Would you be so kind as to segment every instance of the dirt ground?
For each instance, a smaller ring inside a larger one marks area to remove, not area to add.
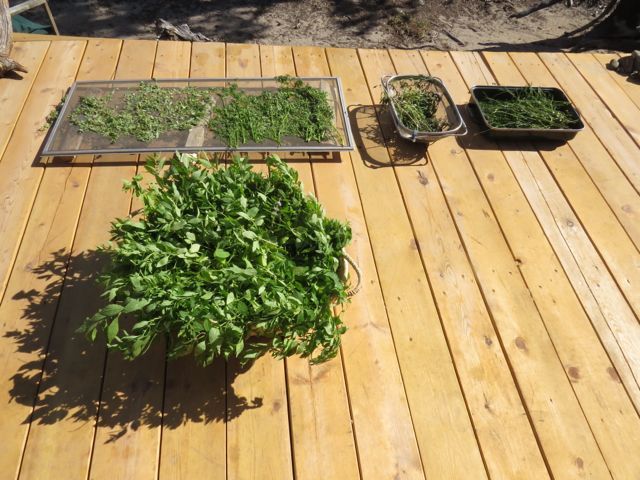
[[[589,23],[599,13],[602,6],[598,0],[574,0],[575,7],[569,7],[563,2],[520,19],[509,18],[515,13],[537,4],[540,0],[355,0],[346,1],[326,0],[195,0],[191,1],[177,0],[161,1],[143,0],[49,0],[62,34],[82,36],[156,38],[155,20],[162,18],[174,24],[187,23],[193,31],[201,33],[216,41],[230,42],[378,48],[382,47],[456,49],[541,49],[537,42],[555,38]]]

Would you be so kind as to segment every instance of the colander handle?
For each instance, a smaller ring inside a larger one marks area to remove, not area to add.
[[[385,75],[381,77],[381,83],[384,91],[388,96],[390,87],[389,85],[389,81],[394,75],[388,74],[390,75]]]

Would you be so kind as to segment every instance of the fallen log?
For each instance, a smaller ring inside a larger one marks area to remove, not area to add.
[[[0,0],[0,77],[4,76],[8,73],[15,71],[23,72],[27,72],[26,68],[19,63],[13,60],[9,57],[12,46],[12,25],[9,10],[8,0]]]
[[[541,10],[552,6],[563,1],[564,0],[547,0],[543,2],[523,11],[510,15],[510,18],[519,19]]]
[[[177,26],[170,23],[163,19],[158,19],[156,22],[156,28],[159,39],[180,40],[195,42],[211,42],[211,39],[200,33],[194,33],[187,24],[177,25]]]

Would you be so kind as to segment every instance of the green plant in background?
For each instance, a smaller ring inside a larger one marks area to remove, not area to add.
[[[571,105],[564,101],[555,99],[553,95],[538,87],[527,87],[527,88],[499,90],[499,97],[491,97],[479,98],[478,102],[489,124],[495,128],[557,129],[571,128],[575,121],[571,111]]]
[[[151,156],[146,167],[156,182],[143,188],[140,175],[124,186],[141,199],[144,206],[140,220],[129,218],[116,220],[112,226],[112,243],[104,248],[111,258],[110,266],[101,278],[107,305],[86,321],[82,329],[92,341],[103,330],[109,347],[122,352],[126,358],[134,358],[144,353],[157,337],[167,337],[167,357],[173,358],[193,353],[201,365],[208,365],[217,357],[236,357],[245,362],[267,352],[279,358],[297,354],[317,362],[331,358],[337,353],[345,327],[332,308],[347,301],[346,286],[337,273],[343,249],[351,239],[351,231],[348,225],[326,217],[320,204],[314,198],[303,193],[296,172],[275,156],[267,158],[270,174],[267,178],[252,170],[246,159],[235,159],[225,170],[196,155],[176,155],[165,169],[164,160]]]
[[[277,90],[267,90],[255,95],[248,94],[233,84],[228,87],[216,89],[216,93],[221,98],[222,104],[214,106],[212,117],[209,123],[209,128],[230,146],[235,148],[250,141],[259,143],[270,139],[281,145],[283,137],[289,136],[301,138],[306,142],[321,142],[334,139],[339,143],[340,139],[333,123],[334,117],[327,93],[321,89],[309,86],[301,80],[286,76],[276,77],[278,84]]]
[[[211,108],[212,102],[212,89],[198,89],[193,87],[177,88],[164,88],[155,83],[141,82],[136,89],[124,94],[124,100],[121,105],[112,105],[111,101],[116,92],[114,91],[107,95],[82,97],[78,105],[71,114],[70,121],[82,132],[92,132],[109,138],[113,143],[121,137],[129,135],[140,141],[147,142],[157,138],[165,132],[187,130],[205,120]]]
[[[438,107],[441,101],[441,95],[431,89],[430,84],[422,80],[400,80],[390,85],[396,93],[392,100],[399,118],[403,125],[412,130],[424,132],[440,132],[445,130],[450,127],[446,119],[438,118]],[[386,94],[382,99],[382,104],[389,104],[391,100]]]

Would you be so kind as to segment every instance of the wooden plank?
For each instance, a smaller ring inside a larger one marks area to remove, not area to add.
[[[165,362],[163,345],[156,345],[140,359],[133,362],[127,361],[119,353],[111,352],[107,355],[89,478],[95,479],[112,478],[129,480],[151,478],[157,475],[160,441]],[[178,56],[175,52],[183,53],[183,49],[176,49],[168,42],[148,42],[126,41],[123,46],[122,61],[138,57],[134,68],[124,68],[125,64],[121,62],[121,68],[128,71],[126,75],[135,75],[139,78],[151,78],[156,72],[153,58],[161,58],[165,63],[161,65],[163,78],[188,76],[189,58]],[[130,210],[136,210],[140,205],[134,205]]]
[[[261,77],[275,77],[279,75],[287,75],[296,76],[295,66],[292,55],[292,50],[290,46],[282,46],[260,45],[261,73]],[[290,161],[309,165],[309,154],[304,152],[279,152],[277,154],[280,158],[286,161]],[[311,172],[310,168],[301,168],[299,171],[300,179],[307,185],[312,185],[307,182],[311,180]]]
[[[48,168],[41,185],[7,289],[5,299],[0,308],[0,376],[2,387],[0,400],[4,406],[0,413],[0,423],[5,440],[0,455],[0,467],[7,476],[17,474],[46,350],[47,343],[57,304],[57,300],[63,281],[65,268],[90,169],[76,168],[63,164],[56,167]]]
[[[470,146],[480,149],[470,151],[469,158],[514,256],[524,279],[528,286],[558,355],[564,365],[577,397],[610,470],[616,478],[633,478],[640,475],[640,463],[624,459],[628,441],[632,438],[640,439],[640,419],[626,391],[615,370],[574,289],[539,224],[537,219],[503,155],[497,155],[489,149],[492,145],[489,141],[474,140]],[[466,84],[459,77],[453,93],[465,94],[467,86],[476,85],[482,78],[464,72]],[[516,76],[498,80],[505,85],[512,85],[513,80],[518,79],[520,84],[526,83],[515,69]],[[454,59],[463,55],[473,57],[472,53],[452,53]],[[602,422],[603,417],[609,420]]]
[[[467,155],[453,154],[449,138],[429,146],[434,168],[463,241],[503,344],[508,354],[511,365],[529,414],[532,419],[546,459],[555,478],[581,478],[592,474],[596,478],[610,478],[609,471],[582,411],[566,372],[514,257],[471,166]],[[443,79],[457,99],[466,98],[468,93],[450,56],[440,52],[421,52],[431,73]],[[466,148],[468,156],[483,151]]]
[[[40,129],[50,111],[50,105],[57,103],[74,79],[85,47],[85,43],[61,42],[51,46],[38,74],[13,133],[11,140],[5,151],[3,159],[0,163],[0,237],[2,241],[0,248],[0,295],[4,290],[13,261],[44,169],[42,164],[33,164],[45,134]]]
[[[76,478],[86,476],[92,448],[105,351],[99,346],[88,345],[77,329],[85,318],[95,312],[101,303],[98,289],[95,284],[95,276],[104,264],[95,252],[95,246],[108,241],[110,222],[114,217],[126,215],[129,207],[129,197],[117,188],[123,178],[131,177],[135,171],[134,166],[112,166],[108,168],[97,168],[92,172],[75,239],[72,256],[70,261],[49,347],[44,376],[42,380],[26,447],[20,478]],[[96,160],[96,165],[103,160]]]
[[[192,43],[190,66],[190,78],[197,78],[224,77],[226,69],[226,60],[225,47],[224,43]]]
[[[260,52],[258,44],[235,44],[231,43],[227,44],[226,55],[227,77],[261,77]]]
[[[640,125],[638,121],[640,117],[640,108],[633,103],[622,88],[609,74],[605,67],[598,62],[591,54],[585,54],[567,53],[566,55],[614,115],[625,128],[638,145],[640,145]]]
[[[153,79],[168,79],[177,78],[175,75],[176,68],[181,69],[180,71],[184,72],[184,66],[186,66],[187,76],[191,57],[191,43],[179,41],[160,41],[158,45],[153,72]]]
[[[541,151],[542,155],[550,170],[570,202],[575,212],[609,268],[636,315],[640,317],[640,300],[637,286],[640,281],[638,270],[640,266],[637,250],[602,200],[598,192],[573,156],[564,147],[556,151]],[[543,71],[544,64],[535,59],[535,54],[519,54],[511,54],[514,61],[527,80],[531,81]],[[597,147],[591,143],[591,149],[586,146],[580,150],[580,158],[583,163],[597,152]],[[633,216],[636,209],[635,204],[629,203],[630,207],[623,206],[619,208]],[[613,188],[618,187],[620,191],[626,190],[624,182],[618,177],[618,182],[613,184]],[[570,143],[573,148],[579,138],[588,132],[584,131]],[[628,192],[624,195],[628,202],[632,202],[632,193]],[[538,68],[528,68],[533,65]],[[630,223],[625,221],[625,226]]]
[[[359,478],[359,473],[346,389],[341,354],[322,365],[310,365],[308,360],[296,357],[286,358],[286,370],[291,428],[291,435],[295,478],[299,480],[316,479],[319,471],[326,478],[354,479]],[[260,51],[262,76],[297,75],[291,47],[266,46],[260,45]],[[308,159],[302,160],[300,154],[279,154],[282,159],[294,162],[289,165],[296,170],[307,192],[314,195],[315,191],[311,165]],[[304,76],[305,66],[303,61],[297,74]]]
[[[397,167],[396,172],[411,219],[424,264],[427,269],[442,320],[445,326],[457,369],[491,478],[544,478],[548,476],[543,459],[511,373],[509,363],[475,280],[473,271],[455,227],[431,164]],[[405,52],[393,50],[391,54],[397,73],[428,72],[418,52]],[[463,151],[453,146],[455,142],[448,138],[452,155],[463,155]],[[394,69],[380,61],[379,71]]]
[[[420,253],[393,169],[385,168],[372,169],[364,162],[364,157],[376,155],[376,162],[382,164],[393,164],[380,139],[384,135],[378,128],[376,116],[367,114],[365,108],[374,109],[374,102],[381,98],[379,78],[395,69],[385,50],[359,50],[358,56],[349,50],[342,50],[340,55],[330,56],[334,74],[340,76],[347,91],[347,103],[360,106],[351,113],[356,127],[360,132],[369,132],[362,141],[362,148],[352,155],[352,162],[366,218],[375,259],[419,446],[427,478],[466,478],[471,471],[478,478],[486,477],[483,461],[439,316],[421,260]],[[496,470],[506,474],[515,472],[501,464]],[[535,440],[527,424],[531,446],[535,449]],[[478,338],[483,350],[488,351],[484,338]],[[538,455],[540,467],[545,470],[542,458]],[[389,242],[389,231],[393,232],[394,240]],[[512,388],[508,369],[504,368]]]
[[[293,478],[293,471],[289,429],[288,410],[284,363],[267,355],[258,359],[247,369],[241,369],[236,361],[229,362],[227,373],[227,386],[229,398],[227,412],[227,465],[229,479]],[[261,73],[259,46],[255,45],[227,44],[227,77],[259,77]],[[260,399],[261,405],[257,408],[251,408],[252,403]]]
[[[393,337],[385,309],[367,227],[350,159],[347,154],[341,154],[339,162],[314,162],[313,167],[318,197],[330,216],[350,222],[353,233],[353,240],[347,251],[359,264],[364,276],[364,287],[352,300],[343,317],[349,330],[343,337],[342,354],[362,478],[424,478],[424,473],[399,366],[396,355]],[[324,50],[320,48],[294,47],[294,55],[299,75],[330,75],[336,67],[334,56],[341,51],[333,49]],[[380,389],[371,383],[371,379],[383,379],[386,388]],[[309,65],[309,70],[301,71],[302,65]],[[327,56],[333,59],[327,64]]]
[[[162,440],[160,460],[160,479],[226,479],[226,366],[224,361],[219,360],[207,368],[201,368],[194,364],[193,358],[189,357],[167,364]],[[225,77],[225,45],[220,43],[192,43],[190,78]]]
[[[640,163],[634,160],[638,157],[638,147],[626,131],[612,115],[606,106],[579,73],[566,56],[543,53],[539,53],[539,57],[551,72],[555,79],[579,110],[584,120],[588,123],[637,191],[640,191]]]
[[[640,340],[638,322],[611,275],[575,214],[537,152],[533,151],[519,152],[505,150],[505,156],[528,199],[590,318],[636,405],[640,407],[640,394],[637,383],[640,376],[639,352],[636,346]],[[511,60],[498,53],[492,53],[485,56],[496,75],[503,83],[516,84],[525,82]],[[527,65],[533,66],[526,69],[527,81],[537,84],[554,85],[544,81],[545,76],[541,72],[551,76],[539,59],[536,69],[532,61],[526,60]],[[581,155],[588,155],[588,141],[580,149]],[[592,134],[589,129],[575,139],[587,139],[586,134]],[[576,153],[575,140],[570,143]],[[521,54],[527,58],[536,54]],[[590,152],[598,152],[595,145]],[[628,186],[625,178],[620,179]]]
[[[615,81],[639,109],[640,107],[640,86],[626,75],[615,72],[611,70],[607,70],[610,77]],[[621,55],[614,53],[595,53],[593,55],[598,62],[605,68],[608,63],[612,60],[621,58]],[[622,56],[627,56],[626,54]]]
[[[637,407],[640,405],[638,390],[640,352],[637,347],[640,343],[640,325],[596,250],[541,158],[529,152],[523,152],[522,159],[508,156],[508,161],[526,192],[539,220],[553,244],[556,251],[580,298],[615,366],[618,373]],[[562,242],[567,242],[563,249]]]
[[[64,285],[51,338],[45,370],[25,451],[21,478],[67,478],[87,475],[93,446],[105,358],[103,346],[89,344],[77,331],[80,324],[102,304],[99,287],[95,283],[95,277],[102,267],[104,259],[96,253],[95,247],[109,239],[110,222],[116,217],[128,214],[131,197],[121,189],[121,182],[134,174],[136,168],[129,155],[104,155],[96,158],[87,189]],[[129,45],[128,41],[119,60],[116,78],[140,73],[146,63],[153,63],[153,59],[139,58],[126,50],[137,49],[143,44]],[[126,399],[121,398],[100,407],[105,410],[126,415]],[[104,55],[90,55],[98,65],[108,65],[110,56]],[[102,73],[101,78],[112,76]],[[71,444],[75,445],[73,449],[67,447]],[[118,464],[113,466],[116,473]]]
[[[84,41],[92,40],[95,38],[89,37],[71,36],[57,35],[39,34],[27,33],[13,32],[12,39],[13,37],[14,42],[25,42],[42,41],[46,42],[63,41]]]
[[[6,77],[0,78],[0,107],[3,113],[0,119],[0,161],[9,141],[15,125],[21,112],[49,46],[49,43],[37,42],[15,43],[9,57],[28,68],[28,73],[21,74],[21,78]]]
[[[597,187],[637,247],[640,247],[640,196],[628,180],[593,132],[589,125],[586,125],[585,130],[568,143]],[[531,82],[538,85],[559,86],[551,74],[537,56],[531,53],[515,54],[521,72],[525,72],[528,78],[524,81],[507,53],[485,52],[485,57],[490,64],[496,75],[513,76],[520,77],[520,85],[524,82]]]
[[[74,164],[63,160],[54,162],[45,171],[24,235],[4,300],[0,308],[0,316],[3,320],[0,350],[2,370],[0,377],[7,395],[5,400],[6,408],[0,412],[0,422],[7,437],[0,462],[3,471],[17,471],[39,382],[48,340],[79,214],[90,170],[85,168],[72,168]],[[82,78],[89,79],[101,74],[111,75],[115,67],[115,59],[111,62],[107,59],[98,66],[88,54],[100,48],[103,43],[107,43],[116,58],[122,42],[115,40],[105,42],[95,41],[89,43],[78,74]]]

